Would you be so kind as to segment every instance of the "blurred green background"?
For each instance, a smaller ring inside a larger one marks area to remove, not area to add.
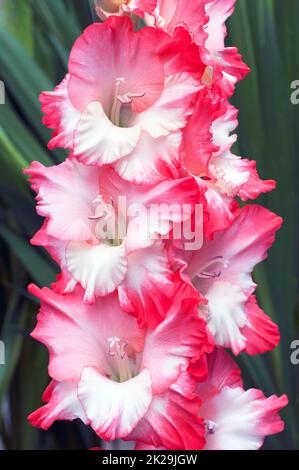
[[[38,94],[44,90],[52,90],[65,74],[70,47],[83,28],[93,21],[92,3],[87,0],[0,0],[0,78],[6,85],[6,103],[0,107],[0,340],[4,341],[6,349],[6,365],[0,367],[0,449],[84,449],[98,444],[96,436],[80,423],[57,423],[47,432],[36,430],[27,424],[26,415],[40,405],[41,394],[47,383],[47,354],[44,348],[29,337],[36,320],[37,305],[26,292],[26,285],[33,280],[39,285],[47,285],[54,279],[56,267],[45,252],[29,245],[28,241],[42,223],[34,211],[34,199],[22,171],[33,159],[49,165],[61,161],[65,155],[62,151],[50,152],[45,148],[51,133],[42,125]],[[238,0],[236,11],[229,23],[228,45],[237,45],[253,72],[238,86],[233,102],[240,109],[239,142],[236,150],[240,155],[256,160],[262,177],[276,179],[278,183],[277,191],[260,198],[260,202],[284,217],[285,222],[268,260],[256,269],[255,278],[259,284],[258,297],[263,309],[279,324],[282,338],[280,347],[274,352],[253,358],[243,355],[238,359],[243,369],[246,385],[261,388],[267,395],[288,393],[290,404],[282,414],[286,422],[285,433],[266,439],[265,449],[299,449],[299,426],[298,397],[299,367],[290,363],[290,343],[299,336],[298,305],[298,200],[299,105],[290,104],[291,82],[299,79],[299,0]]]

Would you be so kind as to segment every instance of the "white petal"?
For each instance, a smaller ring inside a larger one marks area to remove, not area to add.
[[[143,131],[136,147],[129,156],[123,158],[115,164],[115,169],[118,174],[126,180],[136,184],[153,184],[164,180],[178,177],[179,155],[179,150],[182,138],[181,132],[174,132],[168,135],[154,138],[147,132]]]
[[[99,102],[90,102],[83,113],[76,129],[74,141],[74,155],[81,161],[87,164],[96,164],[100,165],[112,163],[129,154],[135,147],[139,139],[140,134],[140,130],[139,126],[135,126],[127,128],[116,127],[109,119],[105,113],[102,106]]]
[[[127,262],[125,252],[125,247],[123,244],[119,246],[111,246],[102,244],[96,245],[91,245],[87,243],[73,242],[68,245],[66,252],[67,267],[73,276],[82,286],[86,290],[84,300],[86,303],[94,302],[95,297],[99,296],[103,296],[114,291],[117,286],[122,282],[125,276],[127,268]]]
[[[135,377],[127,381],[121,383],[115,382],[101,375],[96,368],[86,367],[83,371],[78,387],[78,395],[81,402],[92,427],[99,436],[106,440],[113,440],[117,438],[122,438],[128,435],[146,413],[152,399],[151,382],[150,373],[145,369]]]
[[[224,387],[219,394],[213,396],[205,402],[200,410],[200,414],[206,421],[211,423],[213,427],[213,432],[206,432],[206,445],[204,450],[258,450],[263,443],[265,436],[283,431],[283,424],[277,413],[279,409],[286,405],[287,401],[285,396],[279,397],[273,396],[266,399],[260,391],[253,389],[245,391],[239,387],[234,388]]]
[[[211,173],[217,180],[216,185],[220,188],[221,192],[227,195],[232,197],[236,196],[241,186],[248,182],[250,175],[249,171],[245,171],[240,165],[241,157],[234,156],[230,151],[226,151],[221,157],[211,158],[210,169]]]
[[[214,335],[215,341],[218,346],[231,347],[234,353],[238,354],[241,349],[243,349],[246,343],[246,339],[241,333],[240,329],[245,326],[247,319],[244,306],[247,300],[247,296],[243,292],[240,287],[225,281],[215,281],[212,285],[205,296],[209,302],[209,313],[207,317],[207,321],[210,331]]]
[[[154,104],[138,115],[134,118],[133,123],[139,125],[153,137],[157,138],[178,130],[185,126],[187,118],[190,113],[190,102],[192,95],[198,91],[199,87],[198,82],[187,73],[182,73],[168,77],[165,84],[165,88],[160,97]]]

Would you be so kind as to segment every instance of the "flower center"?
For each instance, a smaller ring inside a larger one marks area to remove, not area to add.
[[[88,219],[97,221],[95,228],[95,235],[97,239],[108,244],[113,246],[117,246],[121,245],[125,235],[125,229],[118,219],[115,209],[113,200],[111,197],[109,203],[104,199],[103,195],[99,195],[93,202],[95,206],[95,214]]]
[[[224,258],[225,257],[219,256],[215,256],[217,257],[212,258],[207,262],[201,266],[201,270],[197,276],[198,277],[202,279],[211,279],[218,278],[221,276],[223,269],[226,269],[229,265],[229,261]]]
[[[121,340],[118,336],[113,336],[108,339],[108,355],[110,359],[111,375],[111,379],[118,382],[124,382],[131,379],[133,377],[132,370],[133,367],[132,360],[128,355],[126,351],[128,344],[128,340]]]
[[[116,79],[115,94],[110,116],[111,122],[116,126],[121,127],[125,127],[128,120],[128,113],[129,115],[131,110],[130,106],[132,103],[133,99],[138,98],[142,98],[146,93],[133,93],[129,92],[124,94],[120,94],[119,92],[121,85],[125,82],[125,78],[120,77]]]

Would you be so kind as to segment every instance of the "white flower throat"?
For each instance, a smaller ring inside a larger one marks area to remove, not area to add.
[[[125,78],[119,76],[116,80],[115,94],[113,104],[111,110],[110,119],[113,124],[118,127],[128,127],[128,122],[131,112],[131,108],[130,106],[135,98],[142,98],[146,93],[137,93],[129,92],[122,94],[119,93],[121,85],[125,82]]]
[[[121,340],[118,336],[113,336],[108,339],[108,352],[109,360],[111,371],[111,379],[118,382],[124,382],[131,379],[134,375],[134,360],[128,356],[126,349],[128,348],[128,340]]]

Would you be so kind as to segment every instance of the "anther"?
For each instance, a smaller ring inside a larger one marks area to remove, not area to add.
[[[217,270],[208,270],[213,266],[218,264],[222,264],[223,268],[227,268],[229,265],[229,261],[224,258],[221,256],[216,256],[203,265],[200,272],[197,276],[202,279],[211,279],[218,278],[222,275],[222,270],[218,268]]]
[[[210,420],[206,420],[205,423],[206,429],[208,434],[214,434],[216,429],[217,425],[216,423]]]

